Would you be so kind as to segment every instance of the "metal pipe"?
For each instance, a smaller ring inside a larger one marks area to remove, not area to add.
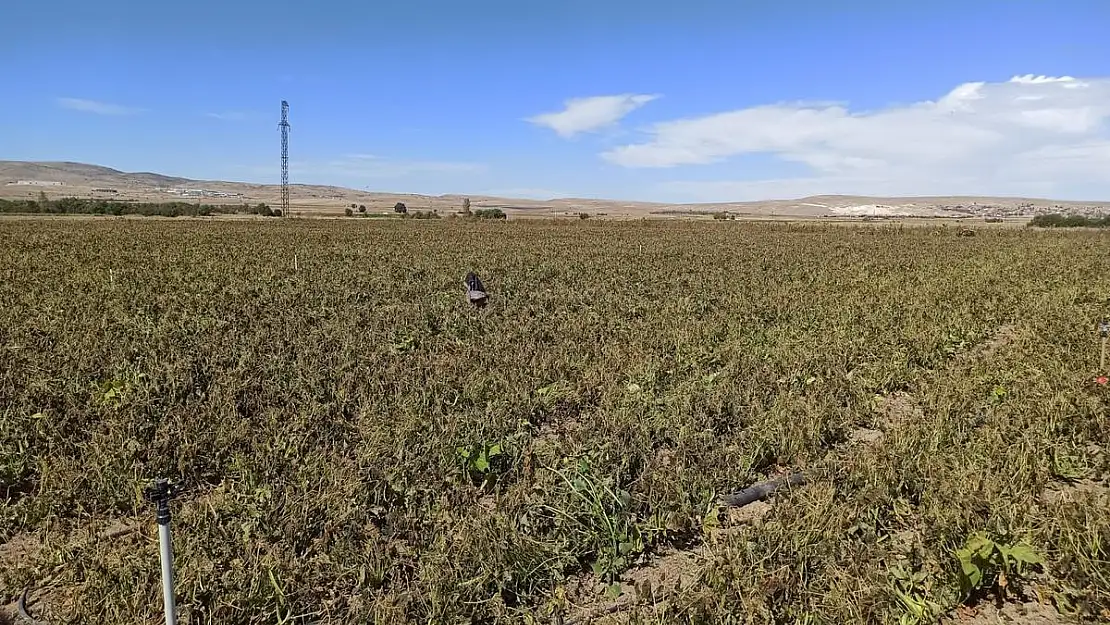
[[[170,530],[171,514],[169,503],[171,498],[175,495],[178,489],[175,485],[170,485],[167,480],[159,479],[144,492],[146,499],[156,504],[157,508],[156,520],[159,528],[160,555],[163,589],[164,610],[166,625],[177,625],[177,620],[173,580],[173,554]]]
[[[167,625],[176,625],[177,621],[173,577],[173,553],[168,516],[168,510],[164,524],[159,518],[159,535],[163,589],[164,608],[165,618]]]

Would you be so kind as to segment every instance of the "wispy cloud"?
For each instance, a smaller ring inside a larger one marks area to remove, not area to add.
[[[206,113],[206,117],[207,117],[223,121],[242,121],[248,117],[247,113],[238,111],[230,111],[226,112],[212,112]]]
[[[66,109],[103,115],[131,115],[143,112],[146,109],[125,106],[85,99],[64,97],[56,99],[56,103],[61,107]]]
[[[528,118],[524,121],[552,129],[562,137],[569,138],[578,134],[597,130],[614,124],[633,111],[659,97],[658,95],[633,94],[615,95],[568,99],[562,111],[545,113]]]
[[[671,181],[662,188],[699,195],[699,199],[716,200],[774,196],[797,197],[808,193],[895,194],[1003,193],[1016,195],[1065,191],[1073,185],[1096,183],[1110,185],[1110,78],[1051,77],[1027,75],[1000,82],[973,82],[960,85],[937,99],[873,111],[854,111],[842,104],[788,103],[762,105],[705,116],[661,122],[648,128],[643,141],[619,146],[601,154],[605,160],[631,168],[665,168],[722,162],[736,155],[761,153],[806,166],[810,171],[801,177],[770,180]]]

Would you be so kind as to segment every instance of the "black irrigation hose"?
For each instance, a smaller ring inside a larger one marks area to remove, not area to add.
[[[31,625],[47,625],[42,621],[40,621],[31,616],[27,609],[26,604],[29,593],[29,588],[25,588],[17,603],[17,612],[22,621]]]
[[[784,486],[791,486],[804,484],[807,480],[800,471],[757,483],[747,488],[722,497],[723,502],[731,507],[740,507],[766,498]]]

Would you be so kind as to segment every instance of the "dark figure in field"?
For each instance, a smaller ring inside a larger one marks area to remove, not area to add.
[[[465,281],[465,285],[467,289],[467,297],[469,302],[480,308],[486,305],[488,297],[482,284],[477,274],[472,271],[467,274]]]

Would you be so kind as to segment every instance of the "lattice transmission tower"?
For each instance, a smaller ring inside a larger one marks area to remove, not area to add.
[[[289,105],[287,101],[281,100],[281,120],[279,124],[279,128],[281,132],[281,205],[282,217],[289,216],[288,145],[288,137],[290,125],[288,121],[288,115]]]

